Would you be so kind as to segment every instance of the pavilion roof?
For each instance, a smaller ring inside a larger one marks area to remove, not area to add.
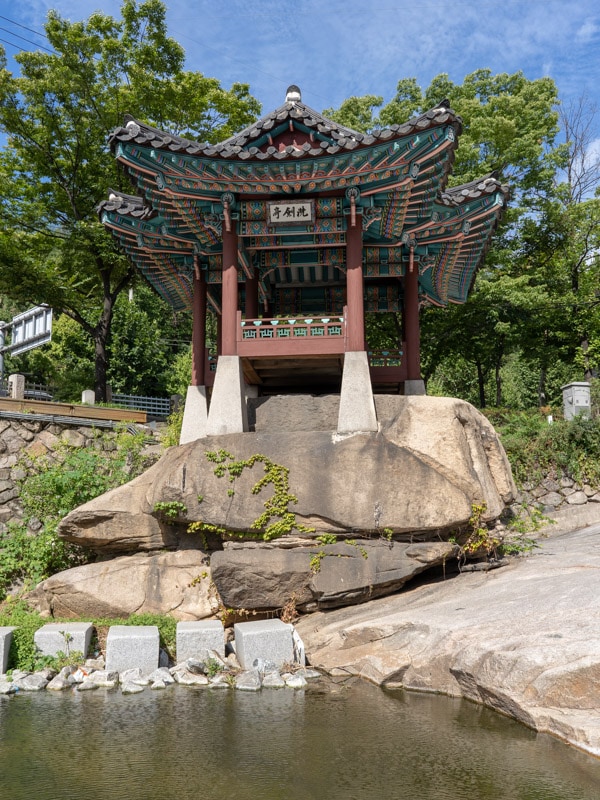
[[[193,156],[203,156],[213,159],[232,159],[281,160],[309,158],[346,152],[402,138],[446,124],[454,125],[457,136],[462,130],[462,123],[445,100],[424,114],[413,116],[406,123],[363,133],[355,131],[326,118],[321,114],[298,100],[287,100],[283,105],[266,115],[239,133],[217,144],[202,143],[159,130],[126,115],[124,125],[111,132],[108,143],[114,148],[118,142],[136,144],[173,153],[183,153]],[[271,143],[279,134],[291,129],[305,132],[309,138],[301,144],[292,144],[279,148]]]
[[[373,265],[380,261],[394,265],[391,272],[371,270],[374,277],[400,275],[411,245],[418,261],[422,297],[432,303],[464,302],[508,197],[508,188],[493,174],[460,186],[446,188],[462,124],[446,101],[402,124],[364,134],[333,122],[301,102],[298,87],[290,87],[285,103],[239,133],[218,144],[204,144],[160,131],[130,117],[110,135],[111,147],[140,194],[126,194],[112,190],[99,209],[101,219],[146,278],[175,309],[190,308],[194,259],[198,257],[210,283],[219,284],[223,198],[235,198],[235,211],[240,220],[240,279],[252,273],[252,253],[277,276],[270,279],[285,283],[294,257],[306,265],[312,251],[329,276],[340,263],[351,192],[355,192],[357,212],[363,214],[364,244]],[[266,201],[279,198],[301,200],[307,195],[320,198],[318,226],[275,232],[266,221]],[[209,285],[209,300],[218,307],[220,287]]]

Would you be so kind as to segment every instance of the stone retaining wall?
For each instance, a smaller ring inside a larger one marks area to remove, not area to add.
[[[27,419],[25,415],[20,418],[0,418],[0,531],[4,530],[6,522],[22,519],[23,512],[19,499],[18,482],[28,477],[23,457],[40,456],[52,457],[56,450],[64,444],[74,447],[90,447],[101,448],[107,451],[116,450],[116,445],[113,441],[118,434],[116,430],[91,426],[43,421],[35,418]],[[161,450],[158,436],[151,427],[143,427],[149,438],[143,453],[148,457],[149,466],[160,456]],[[33,533],[42,526],[33,521],[30,526]]]
[[[522,500],[529,506],[536,506],[544,513],[551,513],[570,506],[582,506],[588,503],[600,503],[600,490],[596,487],[586,484],[580,485],[567,475],[559,478],[547,477],[538,484],[530,483],[525,483],[522,488]]]

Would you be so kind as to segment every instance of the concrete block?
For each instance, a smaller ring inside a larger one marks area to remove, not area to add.
[[[139,667],[143,674],[149,674],[158,668],[159,662],[159,632],[157,626],[129,626],[117,625],[110,627],[106,641],[105,668],[108,672],[121,672]]]
[[[424,381],[421,379],[413,379],[411,380],[406,380],[404,383],[404,396],[425,396],[426,394]]]
[[[252,668],[258,660],[276,667],[293,662],[294,658],[293,637],[292,639],[293,626],[285,623],[278,619],[238,623],[234,625],[235,644],[237,657],[242,669],[247,670]]]
[[[82,391],[81,399],[81,403],[85,405],[95,405],[95,391],[91,389],[87,389]]]
[[[181,445],[202,438],[206,435],[206,431],[208,415],[208,409],[206,387],[190,385],[187,390],[181,431],[179,443]]]
[[[197,659],[201,661],[206,658],[209,650],[215,650],[221,658],[225,659],[225,638],[223,624],[217,620],[199,620],[197,621],[186,621],[177,623],[176,636],[176,652],[177,662],[181,663],[189,658]]]
[[[25,376],[17,373],[8,376],[9,396],[13,399],[17,399],[21,400],[24,399],[25,385]]]
[[[240,356],[219,356],[209,411],[206,431],[207,435],[217,435],[246,432],[249,430],[244,378],[242,368]]]
[[[0,675],[7,672],[9,654],[12,638],[12,633],[15,629],[15,627],[0,627]]]
[[[58,652],[66,653],[81,652],[85,659],[87,655],[91,640],[93,629],[92,623],[82,622],[65,623],[48,624],[37,630],[34,635],[34,643],[38,651],[44,656],[56,656]]]
[[[378,427],[369,369],[368,356],[366,351],[345,352],[341,390],[337,432],[342,433],[373,431],[377,431]]]

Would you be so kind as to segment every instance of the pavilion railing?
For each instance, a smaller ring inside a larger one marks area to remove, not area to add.
[[[286,339],[299,341],[308,339],[339,338],[343,339],[345,335],[345,324],[344,317],[336,316],[306,316],[265,319],[240,319],[240,329],[238,333],[238,341],[261,341]]]
[[[399,349],[392,349],[388,350],[377,350],[379,351],[368,350],[369,367],[398,367],[402,366],[403,354],[403,350]]]

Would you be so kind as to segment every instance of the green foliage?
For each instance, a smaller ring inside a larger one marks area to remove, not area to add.
[[[59,571],[88,562],[90,556],[88,552],[59,538],[57,532],[59,522],[69,511],[103,493],[126,482],[142,472],[147,465],[142,454],[144,437],[142,433],[133,435],[122,429],[112,441],[107,435],[98,434],[95,447],[76,448],[64,445],[54,453],[54,457],[23,457],[21,464],[29,476],[19,481],[19,492],[24,514],[22,522],[9,524],[0,536],[0,600],[4,597],[8,588],[16,581],[24,581],[25,589]],[[27,525],[37,520],[43,521],[41,529],[33,535]]]
[[[499,554],[501,545],[501,539],[492,533],[481,520],[486,510],[486,503],[473,503],[467,531],[460,536],[453,536],[448,540],[456,545],[456,553],[459,566],[471,558],[497,558]]]
[[[36,612],[31,611],[25,602],[17,600],[4,603],[0,610],[0,626],[12,626],[16,628],[13,632],[9,660],[9,667],[27,670],[35,670],[39,663],[39,656],[36,652],[33,638],[36,630],[48,622]]]
[[[217,659],[213,658],[209,658],[205,661],[206,673],[207,677],[212,678],[224,670],[221,664]]]
[[[105,149],[109,131],[122,124],[125,112],[170,132],[194,139],[218,141],[253,121],[261,108],[244,84],[236,83],[227,91],[217,80],[184,70],[185,55],[181,46],[167,35],[166,6],[158,0],[123,0],[120,20],[96,11],[87,20],[72,22],[50,10],[44,29],[49,48],[35,51],[23,50],[14,57],[20,70],[14,76],[8,69],[3,49],[0,45],[0,127],[8,142],[0,156],[0,292],[25,305],[44,302],[79,324],[94,347],[96,398],[104,401],[111,329],[116,300],[132,281],[133,269],[125,256],[119,252],[97,218],[96,205],[108,195],[109,188],[128,192],[132,191],[115,160]],[[141,350],[132,344],[132,338],[123,331],[117,335],[133,359],[141,358]],[[124,385],[135,379],[124,360],[112,377]]]
[[[316,539],[318,542],[325,545],[330,544],[337,544],[337,536],[334,534],[322,534],[316,537]]]
[[[235,456],[223,449],[218,451],[209,451],[205,453],[207,460],[217,465],[213,473],[218,477],[226,477],[232,483],[240,476],[245,469],[250,469],[259,462],[263,465],[264,474],[251,489],[251,494],[258,494],[268,485],[273,486],[273,495],[264,502],[265,511],[252,523],[251,530],[235,534],[222,527],[201,521],[192,522],[188,528],[188,532],[211,532],[222,536],[228,534],[251,538],[259,538],[268,541],[290,533],[294,530],[301,532],[313,532],[314,528],[309,528],[297,522],[295,513],[289,509],[290,503],[297,503],[297,499],[289,490],[289,469],[272,461],[266,455],[256,454],[245,460],[235,460]],[[233,490],[229,489],[227,493],[231,498]]]
[[[387,527],[382,529],[381,534],[382,538],[386,539],[388,542],[392,542],[393,536],[393,531],[391,528]]]
[[[321,564],[322,560],[326,557],[326,552],[322,549],[312,554],[309,563],[310,569],[313,574],[317,574],[321,568]]]
[[[180,351],[171,361],[167,383],[167,390],[169,395],[178,395],[185,397],[189,386],[191,382],[191,346]]]
[[[539,412],[513,412],[497,410],[486,414],[499,433],[511,465],[515,479],[519,482],[536,481],[548,475],[568,476],[580,484],[600,485],[600,419],[577,416],[571,420],[556,419],[552,424],[548,424],[546,416]]]
[[[154,504],[153,512],[168,521],[174,521],[186,516],[187,508],[183,503],[176,501],[164,501],[166,502],[159,501]]]
[[[161,443],[164,448],[166,448],[179,445],[183,420],[184,409],[182,408],[179,410],[174,412],[168,417],[166,427],[161,433]]]
[[[7,600],[0,607],[0,626],[14,626],[9,661],[9,667],[32,671],[48,665],[58,669],[67,664],[83,663],[83,654],[70,650],[69,643],[65,638],[65,652],[55,658],[41,656],[36,650],[34,642],[34,632],[49,621],[29,608],[23,600]],[[98,618],[91,620],[87,618],[81,621],[92,622],[96,629],[106,628],[112,625],[121,625],[136,626],[154,625],[158,626],[161,646],[173,657],[176,651],[176,630],[177,622],[174,618],[156,614],[138,614],[123,618]],[[61,622],[59,618],[53,622]],[[69,622],[77,621],[70,618]]]
[[[23,581],[26,589],[56,573],[86,563],[90,557],[86,551],[59,538],[56,533],[56,524],[52,522],[47,523],[34,535],[22,524],[11,522],[6,526],[6,530],[0,533],[0,600],[4,598],[9,587],[16,581]]]

